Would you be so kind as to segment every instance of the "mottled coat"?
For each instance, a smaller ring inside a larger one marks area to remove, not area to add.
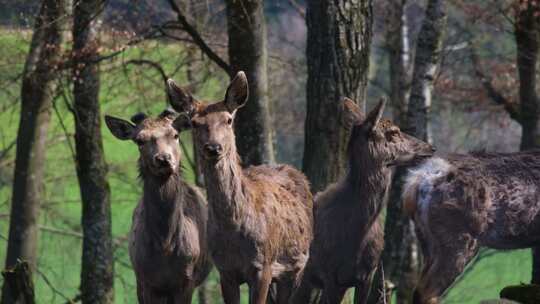
[[[352,116],[354,124],[349,141],[348,156],[348,173],[337,183],[329,186],[324,192],[317,194],[315,201],[315,225],[314,238],[310,251],[310,257],[301,286],[294,297],[294,304],[308,303],[312,288],[323,289],[322,304],[340,303],[347,289],[356,286],[355,303],[366,303],[370,285],[382,251],[384,238],[381,223],[380,213],[386,202],[391,180],[392,166],[404,164],[421,157],[431,155],[432,149],[430,145],[400,132],[399,128],[389,121],[380,119],[384,108],[383,101],[364,120],[357,106],[351,100],[344,100],[345,120]]]
[[[462,155],[456,154],[431,158],[410,172],[403,194],[404,207],[415,221],[425,260],[424,268],[420,282],[415,292],[414,303],[437,303],[438,299],[462,271],[467,264],[476,254],[480,245],[497,249],[509,249],[526,248],[540,245],[540,151],[530,151],[510,154],[476,153]]]
[[[207,243],[207,204],[199,189],[183,181],[180,170],[180,152],[177,140],[178,132],[175,128],[174,113],[166,111],[156,119],[135,116],[136,126],[117,118],[106,117],[107,124],[115,136],[121,139],[132,139],[139,145],[140,155],[139,163],[140,175],[143,182],[143,195],[134,212],[129,239],[129,253],[136,276],[138,301],[145,304],[162,303],[189,304],[195,287],[201,284],[208,274],[211,268]]]
[[[226,304],[240,303],[239,284],[248,283],[250,290],[250,303],[265,304],[271,280],[277,283],[277,303],[286,303],[297,283],[308,257],[309,245],[312,238],[312,198],[307,180],[301,172],[287,165],[264,165],[242,169],[236,146],[232,123],[236,112],[247,100],[247,80],[241,71],[231,82],[224,101],[207,105],[197,102],[169,80],[169,92],[171,103],[176,110],[188,113],[185,124],[193,127],[194,142],[201,155],[209,202],[209,241],[211,253],[216,266],[220,273],[223,297]]]

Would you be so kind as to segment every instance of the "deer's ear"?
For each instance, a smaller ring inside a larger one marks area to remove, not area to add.
[[[190,118],[187,114],[183,113],[181,113],[173,122],[173,127],[179,132],[191,129],[192,127],[191,119]]]
[[[105,120],[107,126],[113,135],[117,138],[121,140],[127,140],[132,138],[134,130],[135,130],[135,126],[128,121],[118,118],[106,115]]]
[[[243,71],[239,71],[233,79],[227,89],[225,97],[225,105],[230,113],[232,113],[239,108],[245,105],[247,101],[249,94],[248,83],[246,75]]]
[[[376,126],[379,122],[383,115],[386,102],[385,98],[381,98],[379,102],[375,108],[368,114],[365,120],[362,125],[365,130],[369,132],[373,131]]]
[[[172,79],[167,79],[167,93],[169,101],[174,110],[180,113],[184,112],[190,115],[194,111],[195,107],[195,101],[193,97],[188,93],[178,86]]]
[[[356,103],[352,100],[346,97],[342,99],[343,110],[342,121],[344,125],[348,128],[361,124],[364,119],[364,115]]]

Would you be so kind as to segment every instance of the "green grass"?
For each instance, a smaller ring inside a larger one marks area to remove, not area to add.
[[[81,202],[70,143],[73,145],[73,119],[63,100],[59,98],[56,102],[58,113],[53,113],[49,133],[43,208],[40,219],[43,229],[40,234],[38,267],[40,272],[36,277],[36,292],[38,303],[65,303],[63,296],[70,298],[78,294],[81,251],[81,238],[74,236],[69,236],[52,231],[80,232]],[[153,115],[157,114],[167,105],[160,76],[148,67],[129,66],[125,69],[118,68],[119,62],[131,59],[150,59],[161,63],[167,73],[173,73],[177,65],[185,59],[182,51],[178,46],[155,42],[149,42],[130,49],[112,63],[108,62],[102,64],[102,80],[101,95],[102,113],[128,118],[140,110]],[[530,281],[530,250],[499,253],[483,259],[450,290],[446,303],[478,303],[481,299],[498,298],[498,291],[506,285]],[[103,135],[105,154],[110,170],[108,178],[111,190],[113,235],[117,239],[123,239],[130,229],[132,212],[140,194],[141,189],[136,170],[137,148],[132,142],[115,140],[103,124]],[[12,82],[22,70],[29,39],[28,33],[9,32],[0,32],[0,106],[3,110],[0,114],[0,150],[15,139],[18,125],[18,110],[19,80]],[[116,303],[135,303],[135,283],[125,243],[115,251],[115,293]],[[10,179],[13,171],[14,149],[5,162],[0,160],[0,234],[2,241],[0,248],[0,262],[4,261],[7,241],[9,205],[11,193]],[[197,73],[207,73],[211,76],[198,89],[197,94],[206,98],[219,98],[223,93],[226,76],[203,69]],[[212,273],[208,285],[213,303],[220,303],[217,275]],[[173,76],[180,83],[186,82],[184,69],[180,68]],[[183,134],[182,139],[190,151],[191,143],[189,134]],[[186,165],[185,177],[193,181],[193,171]],[[247,294],[243,286],[243,303],[247,303]],[[69,133],[67,139],[64,133],[62,122]]]

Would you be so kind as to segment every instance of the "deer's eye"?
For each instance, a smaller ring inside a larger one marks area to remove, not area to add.
[[[227,123],[229,125],[233,124],[232,123],[232,118],[228,118]]]
[[[179,134],[177,133],[175,134],[174,135],[174,139],[178,139],[179,138]]]

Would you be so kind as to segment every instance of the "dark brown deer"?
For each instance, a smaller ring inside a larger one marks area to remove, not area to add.
[[[404,210],[414,219],[424,258],[424,263],[421,278],[414,294],[414,303],[438,303],[440,298],[446,290],[462,272],[464,268],[477,253],[480,246],[498,249],[513,249],[533,247],[540,245],[540,151],[531,151],[508,154],[474,153],[464,155],[454,154],[443,157],[433,157],[411,171],[403,191]]]
[[[254,166],[243,169],[236,149],[233,123],[236,111],[244,105],[248,96],[248,84],[244,72],[239,72],[228,87],[224,101],[210,104],[202,104],[169,80],[169,93],[171,105],[178,111],[188,113],[185,124],[193,127],[194,142],[201,155],[209,202],[209,242],[212,258],[220,274],[222,293],[226,304],[238,304],[240,300],[239,285],[245,282],[249,287],[249,304],[265,304],[271,281],[277,284],[277,303],[287,303],[291,293],[297,283],[308,258],[310,242],[312,238],[312,196],[310,192],[308,182],[302,173],[287,165],[268,165]]]
[[[139,114],[132,117],[133,124],[127,121],[109,116],[105,117],[106,124],[114,136],[122,140],[132,140],[138,145],[140,154],[139,161],[140,176],[143,182],[143,195],[133,214],[133,221],[129,241],[129,253],[136,276],[138,302],[144,304],[165,303],[190,304],[194,289],[206,278],[211,268],[207,246],[207,204],[201,193],[197,188],[186,183],[181,176],[181,153],[178,142],[178,121],[174,112],[166,110],[155,119]]]
[[[374,272],[379,262],[384,240],[380,213],[386,202],[390,185],[393,166],[406,164],[432,154],[432,147],[426,143],[401,132],[399,128],[387,120],[381,119],[385,104],[383,99],[365,119],[353,101],[344,99],[344,122],[353,121],[352,131],[350,136],[348,150],[348,172],[340,181],[330,186],[323,192],[315,196],[315,218],[314,239],[311,246],[310,255],[301,284],[294,296],[293,302],[299,304],[309,303],[310,296],[314,288],[323,290],[321,301],[324,304],[336,304],[341,302],[347,289],[355,286],[355,303],[366,303]]]

